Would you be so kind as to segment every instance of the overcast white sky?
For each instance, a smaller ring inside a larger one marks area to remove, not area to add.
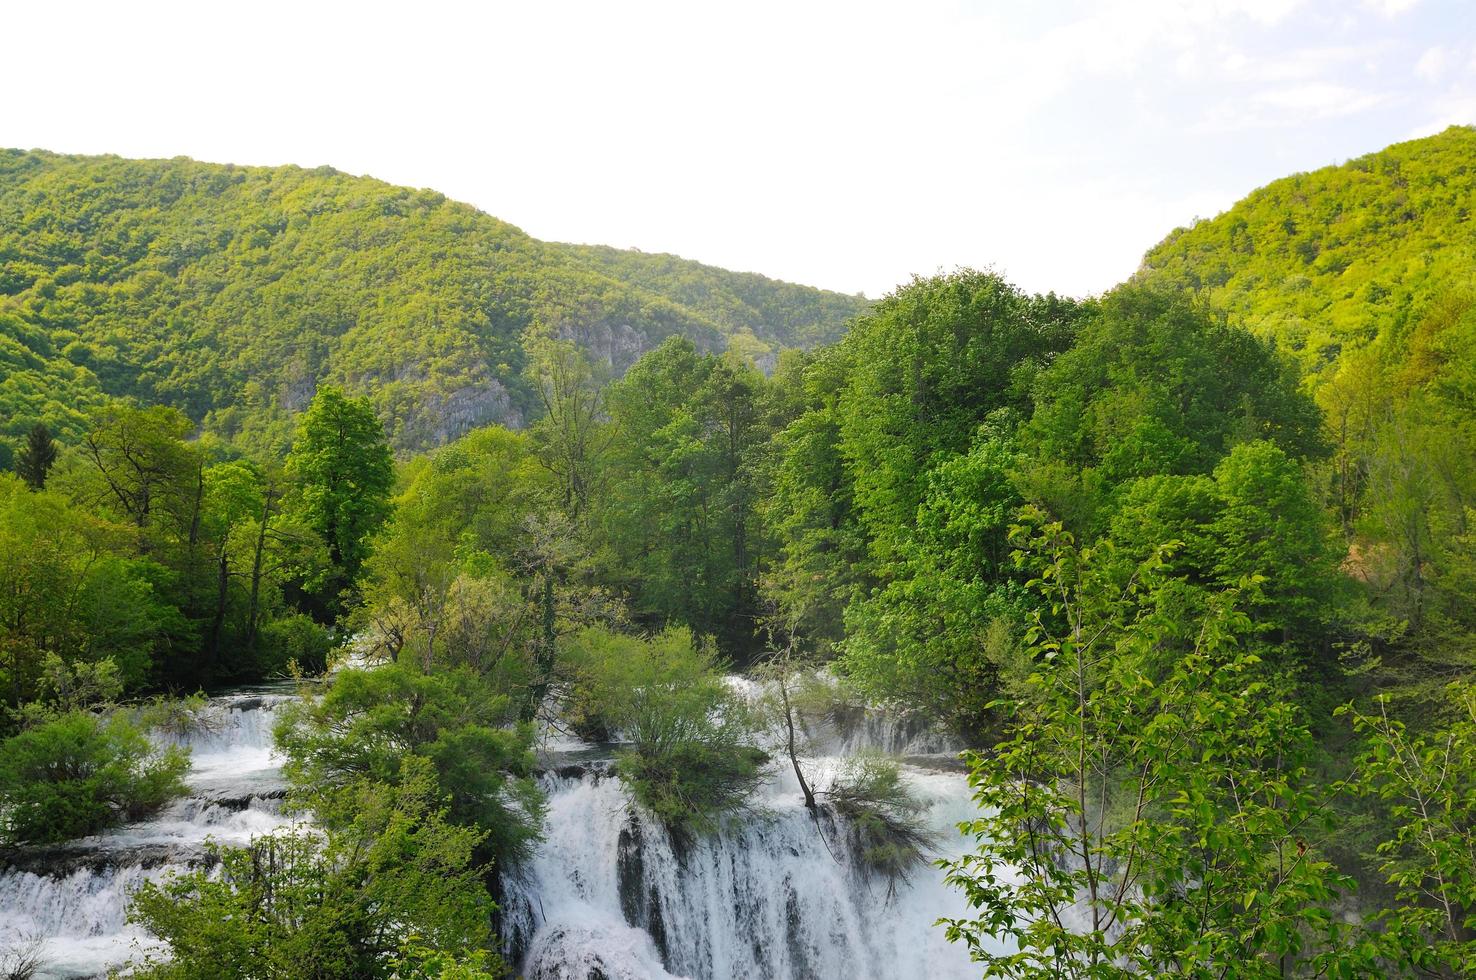
[[[1476,4],[1466,0],[1196,0],[803,2],[523,3],[95,3],[38,0],[7,5],[0,71],[0,145],[263,164],[324,165],[445,192],[547,239],[631,246],[875,297],[912,275],[960,265],[992,266],[1031,290],[1097,293],[1131,274],[1144,250],[1177,225],[1218,212],[1251,189],[1284,174],[1340,161],[1454,123],[1476,123]]]

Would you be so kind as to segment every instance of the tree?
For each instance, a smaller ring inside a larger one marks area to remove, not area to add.
[[[540,450],[539,456],[556,480],[564,510],[573,520],[579,520],[587,509],[600,469],[601,459],[612,443],[614,432],[604,417],[604,379],[573,343],[530,334],[525,339],[529,359],[527,373],[541,401],[544,414],[531,428]]]
[[[843,348],[826,349],[800,368],[797,377],[776,377],[775,395],[784,398],[787,384],[799,388],[800,409],[777,429],[768,448],[759,513],[775,554],[762,573],[760,585],[764,596],[778,607],[797,641],[820,656],[830,657],[844,634],[844,610],[852,597],[869,582],[866,538],[855,517],[852,478],[840,449],[840,429],[836,402],[847,371]]]
[[[609,392],[607,406],[620,437],[610,452],[608,487],[597,511],[599,532],[611,553],[606,560],[609,578],[622,582],[631,596],[634,613],[655,624],[679,623],[705,635],[716,635],[725,650],[746,653],[752,648],[757,630],[757,568],[753,538],[757,491],[754,461],[767,437],[761,410],[764,379],[752,367],[731,359],[699,354],[691,340],[675,336],[641,359]]]
[[[867,871],[887,879],[889,897],[898,882],[907,880],[938,844],[938,837],[926,823],[927,804],[905,784],[898,761],[878,754],[860,754],[847,759],[825,793],[827,802],[842,819],[854,849]]]
[[[852,602],[846,612],[847,635],[838,665],[873,700],[899,700],[963,731],[980,730],[989,720],[987,705],[996,695],[996,665],[991,653],[1002,633],[1019,635],[1034,604],[1010,558],[1009,529],[1021,501],[1010,477],[1018,459],[1008,444],[985,430],[970,452],[944,458],[924,475],[925,486],[911,535],[897,543],[882,586]]]
[[[1476,957],[1476,684],[1464,679],[1446,687],[1446,707],[1452,712],[1443,730],[1416,734],[1391,716],[1383,699],[1373,714],[1346,708],[1365,744],[1356,761],[1353,787],[1361,797],[1381,804],[1393,836],[1377,845],[1384,875],[1394,891],[1395,903],[1375,916],[1381,928],[1373,942],[1387,969],[1408,971],[1413,975],[1454,978],[1467,976]]]
[[[953,274],[915,281],[897,290],[857,323],[845,341],[852,367],[837,402],[841,451],[854,483],[853,496],[857,517],[867,532],[873,560],[885,564],[907,540],[926,489],[926,472],[949,456],[969,451],[981,423],[1000,410],[1007,417],[1028,407],[1029,381],[1046,361],[1070,345],[1081,312],[1076,303],[1052,296],[1027,296],[993,273],[961,270]]]
[[[1357,960],[1329,907],[1344,883],[1312,845],[1328,794],[1312,788],[1306,763],[1311,740],[1299,710],[1283,698],[1256,651],[1250,620],[1240,608],[1255,579],[1221,594],[1200,614],[1177,603],[1178,583],[1162,574],[1168,545],[1124,575],[1109,546],[1081,550],[1059,524],[1044,524],[1037,533],[1020,528],[1021,560],[1040,569],[1033,583],[1052,602],[1030,631],[1028,697],[1013,707],[1006,736],[988,756],[972,755],[970,779],[983,814],[963,828],[977,842],[976,852],[942,865],[980,915],[946,922],[949,939],[964,942],[991,977],[1284,976],[1293,963],[1347,977]]]
[[[1152,476],[1129,481],[1120,488],[1117,510],[1111,517],[1109,536],[1121,554],[1140,561],[1149,558],[1167,539],[1179,542],[1165,570],[1206,594],[1231,589],[1251,576],[1263,580],[1244,607],[1265,639],[1295,645],[1303,655],[1326,651],[1329,627],[1350,612],[1346,584],[1339,571],[1333,526],[1307,478],[1306,469],[1271,441],[1258,440],[1235,446],[1216,466],[1211,476]]]
[[[339,590],[354,586],[370,549],[371,537],[389,515],[389,494],[393,480],[393,464],[382,426],[367,398],[348,398],[336,386],[322,386],[300,421],[287,466],[296,484],[297,499],[306,524],[317,533],[328,549],[329,566],[318,585],[330,608],[337,607]]]
[[[299,825],[258,837],[245,847],[215,847],[218,867],[145,884],[135,895],[128,915],[166,943],[171,958],[150,963],[133,975],[158,978],[270,978],[308,975],[322,980],[401,977],[407,954],[417,959],[481,950],[478,962],[493,968],[491,914],[495,907],[481,883],[482,870],[474,860],[480,832],[449,823],[428,763],[414,758],[407,763],[404,780],[392,786],[359,777],[331,791],[333,802],[318,802],[347,817],[322,831]]]
[[[15,459],[15,471],[34,490],[44,489],[46,481],[57,455],[57,448],[49,429],[43,422],[38,422],[28,431],[26,443],[17,453]]]
[[[565,653],[574,691],[573,711],[585,727],[623,733],[632,746],[618,755],[616,771],[638,800],[675,835],[686,838],[717,830],[728,816],[745,807],[763,778],[768,755],[754,745],[751,720],[745,706],[720,675],[711,647],[695,646],[691,632],[674,628],[648,640],[593,628],[578,633]]]
[[[448,821],[480,831],[477,859],[507,866],[526,856],[541,830],[542,797],[532,779],[531,727],[516,725],[517,709],[510,698],[469,667],[424,666],[411,658],[367,670],[339,670],[321,695],[305,698],[285,714],[275,734],[287,760],[284,770],[295,786],[324,791],[351,785],[359,776],[398,786],[420,771],[416,759],[427,760],[436,781],[435,798],[446,800]],[[320,809],[317,817],[330,827],[352,818],[352,814]]]
[[[1021,433],[1021,449],[1043,465],[1058,461],[1070,470],[1088,470],[1110,487],[1143,475],[1208,473],[1235,444],[1260,439],[1275,443],[1295,461],[1322,455],[1321,417],[1314,402],[1301,390],[1296,372],[1278,356],[1274,346],[1220,320],[1184,296],[1125,285],[1093,305],[1076,344],[1036,377],[1032,386],[1033,413]],[[1072,482],[1035,480],[1047,510],[1063,515],[1068,510],[1056,500],[1072,488]],[[1088,515],[1088,525],[1075,528],[1080,533],[1098,533],[1102,527]]]
[[[37,696],[44,656],[50,652],[69,664],[112,659],[129,687],[141,686],[160,666],[157,656],[162,639],[185,628],[178,611],[160,596],[156,583],[160,570],[156,563],[128,556],[136,536],[128,526],[116,524],[72,505],[55,490],[31,492],[14,476],[0,474],[0,687],[9,706],[15,708]]]
[[[162,406],[143,408],[119,405],[102,414],[83,439],[82,451],[104,483],[98,503],[110,506],[142,532],[141,544],[146,552],[162,546],[161,537],[195,542],[203,493],[203,460],[196,449],[184,443],[192,428],[187,418],[176,409]]]

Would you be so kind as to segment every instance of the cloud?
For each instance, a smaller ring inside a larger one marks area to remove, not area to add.
[[[1287,128],[1319,121],[1350,117],[1390,103],[1392,96],[1328,82],[1314,82],[1295,86],[1263,90],[1246,98],[1224,99],[1217,103],[1188,129],[1194,135],[1218,135],[1249,130]]]
[[[1227,50],[1220,63],[1221,77],[1228,81],[1268,84],[1314,80],[1349,71],[1375,62],[1392,47],[1384,40],[1351,44],[1303,47],[1263,55],[1249,54],[1238,48]]]
[[[1326,82],[1318,82],[1262,92],[1255,98],[1263,105],[1286,111],[1300,118],[1332,118],[1353,115],[1378,106],[1389,98],[1383,94],[1362,91],[1348,86]]]
[[[1437,45],[1426,50],[1421,56],[1415,66],[1415,74],[1422,79],[1433,84],[1439,81],[1441,77],[1445,72],[1450,60],[1447,50],[1443,46]]]
[[[1406,13],[1416,6],[1419,0],[1363,0],[1362,6],[1366,9],[1374,11],[1388,18],[1394,18]]]
[[[1405,138],[1416,139],[1434,135],[1453,125],[1476,125],[1476,94],[1451,94],[1436,100],[1435,112],[1426,121],[1408,132]]]

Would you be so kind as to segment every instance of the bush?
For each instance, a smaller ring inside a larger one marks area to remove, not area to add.
[[[96,833],[118,823],[142,818],[184,792],[183,777],[190,767],[187,752],[179,747],[156,748],[138,725],[119,713],[104,717],[79,709],[54,716],[6,740],[0,750],[0,837],[10,843],[51,843]]]
[[[260,629],[258,657],[261,673],[267,676],[281,676],[290,672],[289,665],[294,662],[302,673],[313,675],[322,673],[326,668],[332,641],[325,629],[306,615],[299,613],[265,623]]]
[[[543,798],[532,779],[531,730],[527,725],[511,726],[516,714],[508,696],[495,690],[485,679],[465,668],[446,668],[427,673],[408,660],[366,670],[346,669],[335,674],[321,697],[309,697],[285,710],[275,736],[287,757],[285,772],[297,788],[311,792],[350,784],[362,776],[397,785],[417,757],[432,764],[452,822],[486,831],[478,859],[511,864],[528,855],[541,830]],[[354,815],[331,812],[318,805],[315,816],[326,825],[338,824]]]
[[[696,645],[689,631],[672,629],[650,639],[622,636],[595,627],[580,634],[572,645],[570,658],[575,679],[571,700],[588,726],[595,724],[630,740],[631,748],[618,754],[616,771],[638,800],[676,834],[711,832],[724,815],[742,809],[763,779],[768,756],[752,744],[753,722],[747,707],[728,686],[709,647]]]
[[[846,819],[849,831],[866,868],[892,882],[906,879],[911,871],[925,862],[928,852],[937,846],[937,838],[923,820],[927,805],[916,797],[902,780],[897,762],[878,755],[866,754],[849,759],[826,794],[836,812]]]
[[[501,966],[491,952],[493,903],[484,888],[475,855],[481,832],[448,823],[430,763],[410,757],[398,786],[361,779],[330,792],[341,797],[334,808],[354,813],[352,821],[327,831],[298,826],[259,837],[247,847],[217,848],[219,867],[144,885],[135,895],[129,917],[168,943],[172,960],[150,964],[134,976],[196,980],[294,977],[335,978],[444,977],[466,980],[493,975]],[[439,955],[450,953],[487,969],[486,973],[453,972]],[[416,948],[407,972],[406,946],[413,941]]]

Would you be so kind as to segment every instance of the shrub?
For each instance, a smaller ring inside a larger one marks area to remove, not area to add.
[[[684,834],[713,831],[723,816],[743,808],[763,778],[768,755],[752,744],[753,722],[746,705],[729,688],[709,647],[695,644],[689,631],[672,629],[650,639],[622,636],[594,627],[581,633],[571,646],[570,658],[575,679],[572,700],[585,724],[609,730],[630,741],[632,747],[618,754],[616,771],[638,800],[675,833]]]
[[[156,748],[137,724],[121,714],[102,716],[75,709],[46,720],[6,740],[0,752],[0,837],[10,843],[51,843],[95,833],[121,822],[141,818],[184,792],[182,778],[189,768],[188,752],[178,747]]]
[[[168,943],[172,960],[152,963],[134,976],[158,978],[234,978],[314,977],[320,980],[437,976],[462,980],[493,975],[500,965],[490,952],[492,903],[482,884],[483,869],[474,862],[481,832],[448,823],[430,763],[410,756],[401,781],[393,786],[362,778],[331,792],[341,798],[334,807],[354,814],[352,821],[326,831],[298,826],[259,837],[247,847],[216,848],[220,866],[140,887],[129,916]],[[488,969],[488,973],[450,972],[436,953],[453,953]],[[417,952],[407,973],[404,949],[413,941]],[[443,968],[434,973],[417,968],[425,962]]]
[[[265,623],[261,628],[258,655],[261,672],[266,676],[283,675],[289,672],[289,665],[294,662],[302,673],[313,675],[322,673],[326,668],[332,641],[325,629],[306,615],[299,613]]]
[[[413,762],[424,758],[432,765],[452,822],[486,831],[478,856],[500,864],[513,863],[527,855],[540,834],[543,800],[532,778],[531,729],[525,725],[511,726],[516,713],[509,697],[466,668],[446,668],[427,673],[408,660],[366,670],[348,669],[336,673],[321,696],[307,698],[285,709],[275,735],[288,760],[284,771],[299,790],[314,791],[348,785],[363,776],[396,785]],[[341,823],[347,815],[316,807],[316,817],[325,824]]]
[[[862,754],[848,760],[826,794],[835,811],[845,819],[861,859],[868,870],[885,877],[891,883],[906,879],[912,871],[926,860],[929,851],[937,846],[937,837],[924,821],[927,804],[915,796],[903,780],[897,762],[879,755]]]

